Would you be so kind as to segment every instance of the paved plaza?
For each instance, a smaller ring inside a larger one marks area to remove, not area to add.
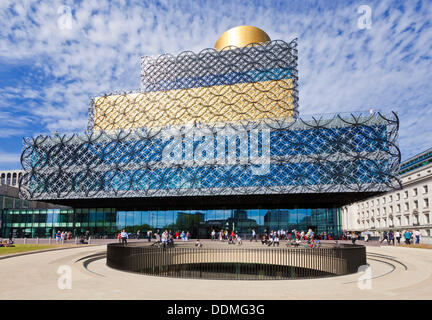
[[[96,245],[70,249],[36,253],[0,259],[0,269],[3,275],[0,284],[0,299],[212,299],[371,299],[432,299],[432,250],[385,246],[367,246],[367,258],[371,268],[369,274],[365,272],[337,277],[307,280],[238,281],[167,278],[141,275],[114,270],[106,266],[106,245]],[[59,279],[63,276],[66,269],[71,271],[71,289],[59,289]]]

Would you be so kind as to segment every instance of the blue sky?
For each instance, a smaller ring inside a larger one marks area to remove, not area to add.
[[[405,159],[432,146],[432,1],[344,1],[266,1],[130,1],[124,0],[76,1],[68,0],[38,1],[24,0],[18,1],[0,0],[0,169],[18,169],[23,137],[34,136],[39,134],[81,132],[86,129],[89,97],[115,90],[134,90],[140,87],[140,55],[177,54],[185,50],[199,51],[213,46],[219,36],[229,28],[239,25],[254,25],[266,31],[273,40],[280,39],[289,41],[298,36],[299,52],[299,114],[359,111],[367,111],[370,107],[385,112],[396,111],[400,118],[399,146]],[[360,29],[358,22],[364,14],[357,12],[359,5],[368,5],[371,9],[371,29]],[[71,11],[71,24],[65,24],[67,13],[69,7]]]

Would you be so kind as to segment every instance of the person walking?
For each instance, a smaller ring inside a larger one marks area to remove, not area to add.
[[[147,232],[147,236],[148,242],[151,242],[152,236],[152,230],[148,230]]]
[[[351,236],[352,244],[355,244],[356,240],[357,240],[358,236],[355,232],[352,232]]]
[[[404,235],[405,241],[406,244],[410,245],[411,243],[412,233],[408,230],[406,230],[403,235]]]
[[[306,232],[307,240],[308,244],[311,244],[309,243],[313,240],[314,236],[314,233],[311,228],[309,228],[307,234]]]
[[[59,229],[56,234],[56,242],[59,242],[60,241],[61,233]]]
[[[415,230],[414,233],[415,240],[415,244],[420,244],[420,242],[421,234],[419,230]]]
[[[388,244],[389,244],[393,243],[391,244],[395,245],[395,241],[393,232],[390,230],[388,234]]]
[[[161,238],[162,246],[165,247],[167,243],[168,237],[168,231],[166,230],[162,233]]]
[[[254,239],[256,243],[257,242],[256,233],[254,229],[252,229],[252,235],[250,241],[252,242]]]
[[[121,243],[121,233],[122,232],[118,233],[117,237],[118,241],[118,243]]]
[[[388,242],[388,235],[386,231],[384,231],[382,241],[381,239],[380,244],[385,240]]]
[[[398,229],[395,233],[395,237],[397,241],[397,244],[400,245],[401,234],[399,230]]]
[[[190,233],[188,230],[186,233],[186,237],[185,238],[187,242],[190,238]]]
[[[127,244],[128,235],[126,231],[125,233],[125,230],[122,230],[121,235],[122,244],[128,245]]]
[[[274,237],[273,246],[277,245],[275,246],[279,246],[279,237],[277,234],[275,238]]]
[[[211,239],[212,241],[216,240],[216,233],[214,229],[211,231]]]
[[[242,245],[242,243],[241,236],[238,234],[236,234],[236,238],[237,242],[238,245]]]
[[[161,238],[158,232],[155,233],[156,244],[162,243],[161,242]]]
[[[364,241],[367,242],[369,241],[369,236],[368,231],[365,231],[364,234]]]

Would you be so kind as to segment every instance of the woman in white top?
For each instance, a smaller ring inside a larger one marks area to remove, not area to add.
[[[236,235],[238,245],[241,245],[242,243],[242,241],[240,235],[238,235],[240,234]]]
[[[400,233],[398,229],[395,233],[395,237],[397,240],[398,245],[400,245],[401,234]]]

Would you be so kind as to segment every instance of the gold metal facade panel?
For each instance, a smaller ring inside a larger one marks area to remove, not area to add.
[[[199,123],[234,122],[245,120],[252,121],[266,119],[290,119],[293,115],[294,110],[293,86],[292,79],[283,79],[283,80],[236,84],[165,91],[159,91],[144,93],[132,93],[121,95],[100,96],[94,99],[94,130],[113,130],[146,127],[153,127]]]
[[[252,43],[258,43],[271,41],[269,36],[262,30],[256,27],[250,26],[239,26],[234,28],[230,29],[223,33],[221,37],[217,41],[214,47],[218,50],[221,50],[227,46],[244,47]]]

